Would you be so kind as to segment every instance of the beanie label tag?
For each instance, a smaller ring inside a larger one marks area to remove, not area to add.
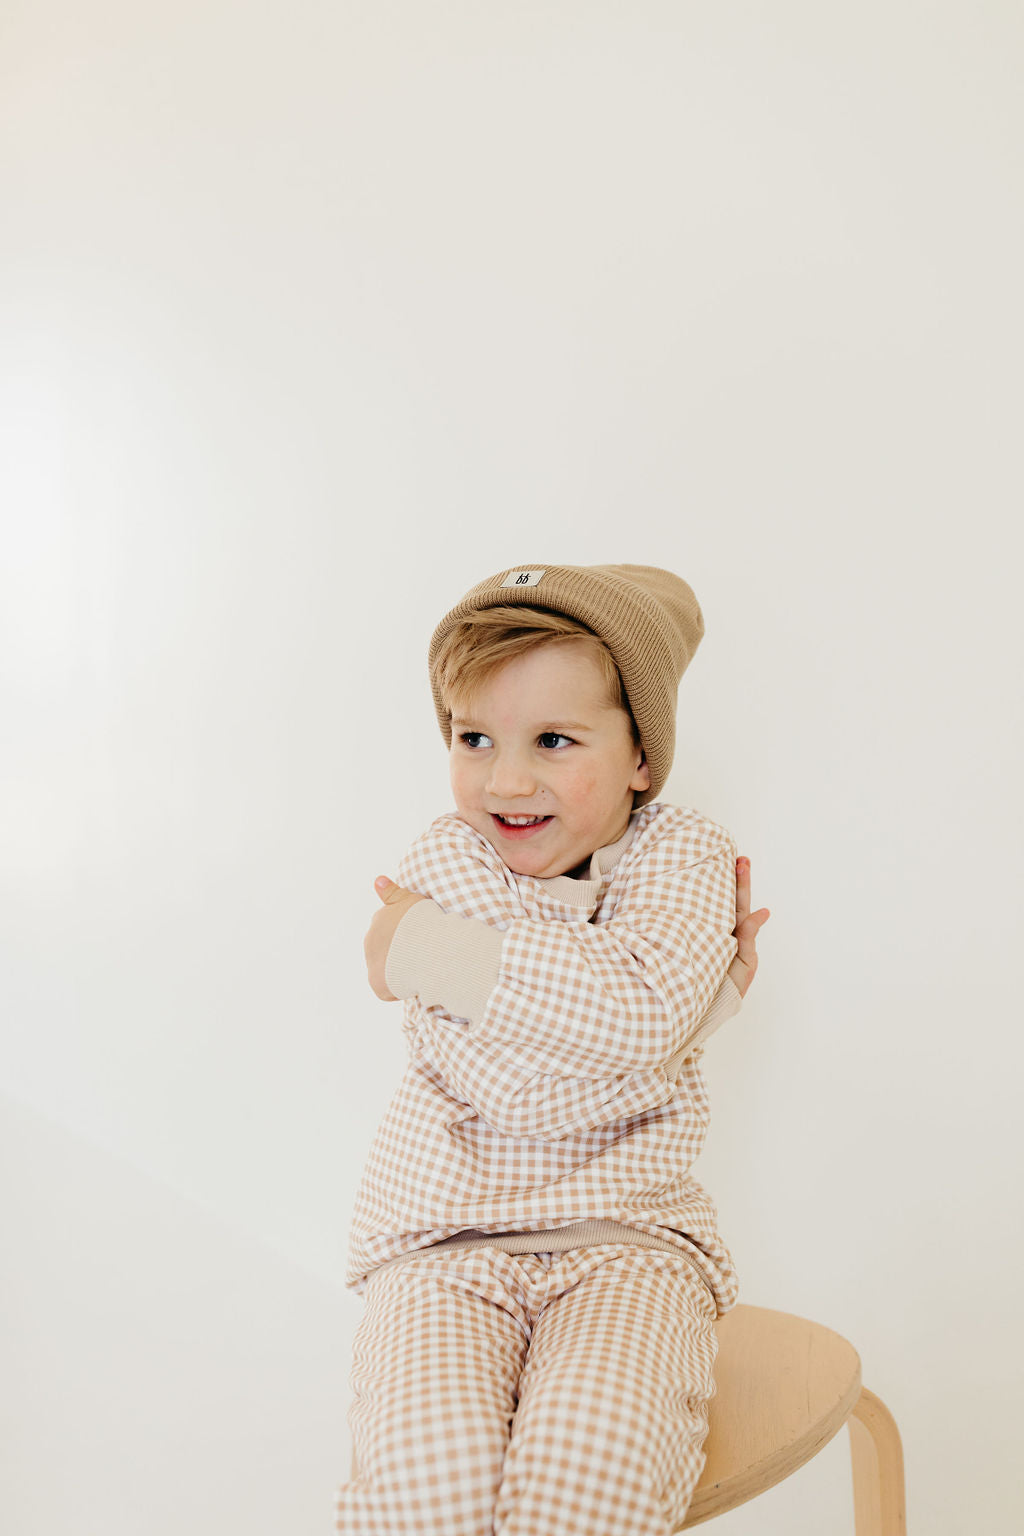
[[[534,587],[538,585],[546,572],[546,568],[540,569],[513,571],[508,573],[506,577],[501,583],[501,588],[520,587]]]

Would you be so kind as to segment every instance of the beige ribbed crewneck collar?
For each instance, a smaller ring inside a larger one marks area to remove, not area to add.
[[[591,856],[589,875],[585,878],[574,878],[568,875],[541,877],[517,875],[517,881],[530,880],[543,887],[559,900],[578,907],[593,907],[597,891],[612,872],[620,858],[630,844],[636,831],[637,819],[643,807],[639,807],[631,813],[628,825],[621,837],[615,842],[597,849]]]

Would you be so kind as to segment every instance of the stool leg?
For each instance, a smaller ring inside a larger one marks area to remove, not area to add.
[[[848,1420],[852,1457],[856,1536],[905,1536],[906,1528],[903,1457],[901,1441],[895,1420],[883,1402],[866,1388],[862,1388],[861,1394]]]

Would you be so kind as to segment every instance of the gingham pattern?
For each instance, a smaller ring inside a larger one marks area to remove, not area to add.
[[[714,1299],[683,1257],[619,1244],[518,1257],[492,1248],[461,1255],[427,1253],[373,1275],[366,1291],[366,1307],[354,1340],[350,1421],[358,1475],[336,1493],[335,1526],[341,1536],[668,1536],[682,1522],[702,1470],[717,1342]]]
[[[527,880],[550,910],[541,919],[522,914],[526,903],[505,885],[506,869],[489,843],[457,816],[443,817],[410,850],[408,875],[399,882],[420,892],[434,861],[444,864],[443,894],[433,898],[447,911],[457,899],[467,841],[491,872],[503,871],[499,893],[506,907],[499,984],[491,993],[484,1018],[474,1025],[410,998],[405,1020],[415,1032],[420,1059],[441,1070],[455,1096],[473,1105],[488,1123],[509,1136],[552,1139],[641,1113],[671,1100],[674,1090],[665,1066],[695,1032],[734,953],[734,855],[723,842],[721,829],[703,831],[680,868],[677,848],[669,848],[666,819],[639,812],[633,842],[619,861],[633,873],[608,893],[594,922],[587,921],[594,909],[565,905],[542,880],[511,876],[521,890]],[[639,862],[629,856],[647,828],[648,849]],[[686,814],[676,807],[660,806],[670,819]],[[722,930],[723,901],[729,905],[727,932]],[[448,838],[456,856],[449,860]]]
[[[710,1116],[699,1047],[684,1060],[673,1085],[663,1066],[696,1032],[734,955],[736,844],[727,831],[690,808],[653,803],[636,812],[633,840],[585,907],[561,899],[557,884],[510,872],[491,844],[454,813],[441,816],[416,840],[397,868],[398,883],[435,900],[444,910],[491,923],[504,931],[500,979],[477,1025],[411,998],[403,1005],[410,1064],[375,1137],[356,1203],[346,1284],[359,1292],[377,1266],[468,1229],[483,1233],[537,1231],[594,1219],[615,1220],[674,1242],[698,1264],[723,1313],[735,1305],[739,1289],[731,1255],[718,1236],[716,1206],[687,1171],[701,1152]]]

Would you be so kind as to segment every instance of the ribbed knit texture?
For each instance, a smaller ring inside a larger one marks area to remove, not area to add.
[[[431,1245],[429,1253],[455,1249],[467,1251],[483,1248],[494,1248],[513,1254],[532,1254],[538,1252],[562,1252],[599,1245],[621,1244],[664,1251],[687,1257],[678,1240],[671,1242],[652,1233],[623,1223],[605,1220],[590,1220],[559,1228],[519,1233],[477,1233],[471,1230]],[[424,1251],[400,1254],[379,1267],[384,1268],[408,1262]],[[713,1298],[715,1294],[698,1264],[693,1264],[694,1271]]]
[[[629,564],[581,566],[537,565],[504,570],[475,585],[442,619],[431,637],[427,658],[437,719],[448,748],[451,743],[450,719],[441,695],[436,663],[442,640],[459,621],[480,610],[503,605],[524,605],[564,614],[586,625],[606,643],[620,672],[650,771],[651,787],[634,795],[634,810],[655,799],[666,781],[674,757],[676,705],[679,683],[704,634],[704,619],[695,594],[682,578],[663,568]],[[529,576],[529,584],[516,585],[516,576]]]

